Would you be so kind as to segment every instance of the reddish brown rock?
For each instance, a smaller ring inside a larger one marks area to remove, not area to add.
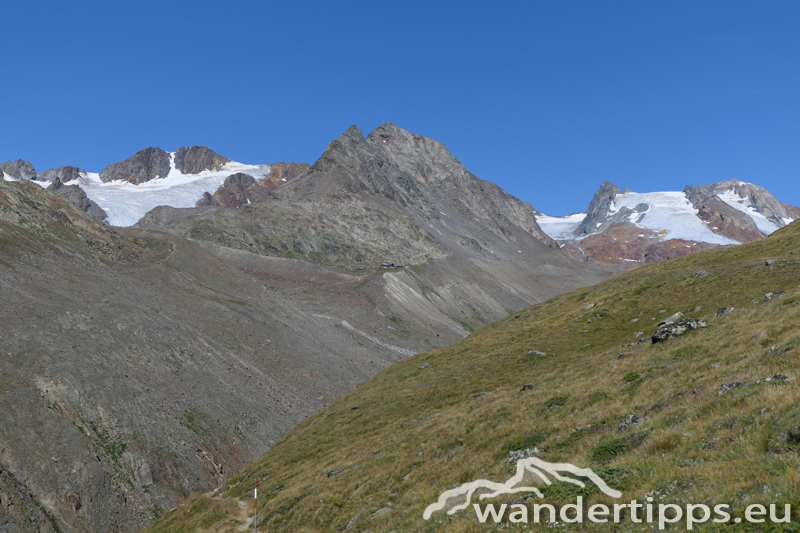
[[[255,202],[261,198],[266,194],[267,189],[259,187],[256,181],[252,176],[242,173],[237,173],[227,177],[214,195],[219,206],[231,208],[238,208],[244,205]]]
[[[713,188],[718,184],[697,187],[687,186],[684,190],[688,199],[698,211],[698,216],[709,224],[711,228],[718,232],[741,242],[750,242],[762,239],[764,237],[751,217],[723,202],[717,195]]]
[[[294,179],[302,174],[310,168],[310,165],[306,163],[284,162],[270,164],[270,174],[263,179],[258,181],[258,185],[268,190],[272,190]]]
[[[658,232],[639,227],[627,222],[618,222],[608,227],[601,233],[594,234],[577,241],[573,241],[563,247],[562,251],[573,257],[586,261],[619,264],[644,264],[656,262],[664,259],[686,255],[698,251],[713,248],[718,245],[679,239],[664,240],[667,231]]]

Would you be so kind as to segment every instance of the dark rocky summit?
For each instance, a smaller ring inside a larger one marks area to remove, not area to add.
[[[94,218],[103,221],[108,218],[107,213],[96,203],[88,198],[85,192],[78,185],[65,185],[58,175],[54,175],[51,184],[48,189],[64,196],[71,201],[74,205]]]
[[[162,149],[151,147],[138,152],[126,160],[107,166],[100,174],[100,179],[104,182],[123,180],[135,184],[143,183],[150,180],[167,176],[170,170],[170,155]]]
[[[206,170],[217,171],[223,168],[230,160],[220,155],[206,147],[194,146],[179,148],[174,156],[174,164],[177,169],[185,174],[198,174]]]
[[[595,193],[587,209],[586,216],[582,222],[580,228],[580,234],[584,235],[592,233],[597,229],[598,225],[604,223],[610,211],[610,206],[615,197],[620,193],[620,189],[613,183],[606,181],[601,186]]]
[[[103,182],[122,180],[135,184],[143,183],[153,179],[166,177],[170,170],[170,154],[159,148],[151,147],[138,152],[126,160],[108,166],[100,173],[100,177]],[[180,148],[174,155],[174,165],[176,169],[185,174],[197,174],[207,170],[216,171],[222,169],[230,160],[205,147],[193,146]]]
[[[28,181],[37,179],[37,174],[33,166],[30,162],[20,159],[16,161],[10,161],[0,164],[0,171],[14,178]]]
[[[72,166],[63,166],[58,168],[50,169],[38,174],[37,180],[42,181],[48,181],[52,182],[57,178],[62,183],[67,183],[74,180],[78,180],[81,176],[86,174],[85,170]]]

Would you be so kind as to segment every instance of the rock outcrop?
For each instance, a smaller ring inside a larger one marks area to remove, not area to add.
[[[692,186],[685,187],[684,192],[691,203],[698,211],[698,216],[719,232],[741,242],[750,242],[764,238],[752,218],[722,201],[713,190],[714,185],[696,187]]]
[[[734,179],[710,185],[717,193],[727,190],[731,191],[748,203],[754,210],[762,215],[778,227],[782,227],[786,224],[785,220],[790,218],[792,219],[800,217],[800,207],[791,206],[780,201],[765,189],[757,185],[750,183],[745,183]]]
[[[100,174],[100,178],[103,182],[116,181],[126,181],[135,184],[140,184],[158,178],[166,177],[170,170],[170,154],[160,148],[150,147],[138,152],[126,160],[107,166]]]
[[[595,193],[587,209],[586,215],[580,226],[580,235],[586,235],[592,233],[605,221],[609,214],[611,204],[615,197],[620,193],[620,189],[613,183],[606,181],[601,186]]]
[[[176,169],[185,174],[198,174],[204,171],[217,171],[222,169],[230,160],[218,154],[207,147],[193,146],[191,147],[183,147],[177,150],[174,155],[174,164]]]
[[[263,179],[258,181],[259,186],[268,190],[272,190],[293,180],[311,168],[309,164],[305,163],[286,162],[270,163],[270,173]]]
[[[57,175],[54,176],[51,184],[48,189],[64,196],[77,207],[91,216],[96,219],[103,221],[108,218],[107,213],[96,203],[88,198],[85,192],[78,185],[65,185]]]
[[[223,183],[214,195],[217,205],[229,208],[238,208],[243,205],[250,204],[257,201],[267,194],[267,189],[260,187],[257,182],[253,177],[243,173],[237,173],[227,177]]]
[[[67,183],[71,181],[79,179],[79,178],[87,173],[84,170],[73,166],[63,166],[58,168],[50,169],[38,174],[37,180],[42,181],[48,181],[53,182],[57,179],[62,183]]]
[[[203,193],[201,198],[197,201],[195,205],[196,207],[215,206],[220,206],[215,196],[207,191]]]
[[[20,159],[16,161],[10,161],[0,164],[0,171],[15,179],[24,180],[28,181],[37,179],[37,174],[33,166],[30,162]]]
[[[692,318],[687,318],[675,322],[667,323],[659,326],[651,338],[653,343],[661,342],[681,336],[688,332],[707,327],[708,324],[705,320]]]

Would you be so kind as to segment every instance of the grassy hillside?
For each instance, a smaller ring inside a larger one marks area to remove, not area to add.
[[[400,362],[363,384],[347,397],[299,425],[220,494],[199,495],[162,517],[148,531],[234,531],[252,520],[252,485],[259,480],[259,531],[453,531],[516,530],[517,525],[480,525],[471,509],[449,516],[440,512],[425,522],[421,514],[447,488],[481,478],[503,482],[515,471],[505,460],[509,451],[537,446],[543,460],[591,467],[623,495],[623,502],[652,496],[655,503],[729,503],[734,517],[749,503],[793,503],[793,523],[784,529],[796,531],[800,501],[800,392],[797,387],[800,334],[800,223],[793,223],[762,242],[709,251],[648,266],[599,285],[560,296],[485,327],[459,343]],[[663,343],[630,345],[652,334],[657,322],[677,312],[708,321],[709,327]],[[576,494],[569,485],[555,484],[544,491],[548,502],[570,503]],[[632,412],[646,419],[621,432],[618,424]],[[587,503],[611,501],[597,492],[586,491]],[[788,382],[754,383],[777,373],[788,377]],[[719,395],[722,384],[748,383]],[[626,522],[617,528],[638,532],[637,525]],[[721,307],[736,307],[732,313],[716,316]],[[786,292],[768,301],[765,294]]]

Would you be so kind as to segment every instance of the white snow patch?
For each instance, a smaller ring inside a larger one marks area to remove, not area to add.
[[[269,165],[247,165],[230,161],[219,171],[207,171],[194,175],[182,174],[173,164],[174,151],[170,156],[170,170],[167,176],[136,185],[127,182],[117,181],[103,183],[97,173],[88,173],[77,180],[77,184],[86,192],[87,196],[105,210],[109,217],[107,222],[114,226],[132,226],[152,209],[158,206],[168,206],[178,208],[194,207],[204,192],[215,192],[229,175],[240,172],[250,175],[257,180],[262,179],[271,172]]]
[[[760,232],[768,235],[777,230],[779,228],[774,223],[770,221],[763,215],[753,208],[748,198],[743,198],[738,195],[732,190],[729,190],[716,194],[721,200],[730,206],[746,214],[752,218]]]
[[[638,205],[643,203],[649,205],[649,209],[643,213],[637,213],[638,226],[657,231],[668,231],[663,239],[681,239],[725,245],[739,243],[723,235],[717,234],[710,230],[697,215],[698,211],[691,204],[682,192],[673,192],[638,193],[628,193],[617,195],[612,203],[615,212],[624,206],[633,209]]]
[[[536,220],[542,230],[546,234],[551,238],[555,240],[567,240],[575,238],[575,234],[581,223],[585,217],[587,213],[579,213],[561,217],[552,216],[544,214],[540,214],[536,216]]]
[[[0,174],[4,181],[10,182],[25,181],[29,181],[38,185],[43,188],[47,188],[51,183],[47,181],[27,180],[20,180],[16,178],[11,175],[7,174],[0,170]]]

